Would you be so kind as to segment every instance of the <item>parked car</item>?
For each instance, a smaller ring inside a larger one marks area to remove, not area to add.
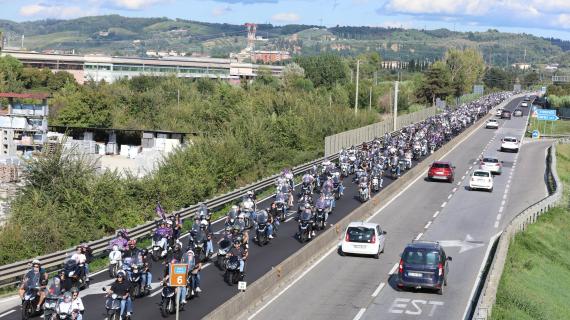
[[[340,246],[339,251],[340,255],[351,254],[371,255],[378,260],[380,253],[384,253],[386,231],[382,230],[379,225],[375,223],[355,222],[351,222],[345,231],[345,235]]]
[[[443,290],[447,283],[447,278],[449,270],[449,263],[453,258],[447,256],[443,248],[438,242],[422,241],[414,241],[406,246],[401,256],[398,269],[397,286],[400,288],[423,288],[436,289],[439,294],[443,294]]]
[[[520,146],[518,145],[520,144],[517,138],[513,137],[504,137],[502,140],[501,148],[500,150],[504,152],[509,151],[519,152],[518,151]]]
[[[493,176],[490,170],[474,170],[470,180],[469,185],[470,190],[475,190],[482,189],[491,192],[493,191]]]
[[[454,181],[454,171],[455,167],[450,162],[438,161],[433,162],[428,171],[428,180],[432,181],[433,180],[445,180],[451,183]]]

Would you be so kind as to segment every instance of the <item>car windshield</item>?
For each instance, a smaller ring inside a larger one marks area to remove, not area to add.
[[[449,168],[449,164],[439,163],[435,163],[431,166],[434,168]]]
[[[374,229],[365,227],[349,227],[347,231],[348,239],[349,242],[354,242],[369,243],[374,235]]]
[[[485,158],[484,157],[483,162],[488,163],[497,163],[499,162],[498,159],[490,158]]]
[[[488,172],[480,171],[475,171],[473,174],[473,176],[478,177],[489,177],[489,173]]]
[[[432,249],[411,248],[405,251],[402,257],[405,263],[417,265],[427,265],[434,266],[438,265],[439,261],[439,252]]]
[[[506,142],[516,142],[518,141],[514,138],[504,138],[503,141]]]

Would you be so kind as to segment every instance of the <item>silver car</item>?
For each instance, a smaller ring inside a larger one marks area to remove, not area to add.
[[[499,161],[497,158],[493,157],[483,157],[480,162],[480,169],[483,170],[487,170],[494,174],[498,174],[500,175],[502,171],[502,161]]]

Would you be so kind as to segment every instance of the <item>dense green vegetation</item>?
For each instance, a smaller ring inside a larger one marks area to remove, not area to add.
[[[492,319],[501,320],[511,319],[515,320],[568,319],[570,292],[568,288],[570,284],[570,243],[567,238],[570,231],[570,213],[567,205],[570,183],[570,145],[559,145],[557,151],[558,173],[564,183],[565,193],[565,202],[561,207],[553,209],[541,216],[540,220],[521,233],[516,236],[510,247],[497,294],[497,300],[492,313]]]

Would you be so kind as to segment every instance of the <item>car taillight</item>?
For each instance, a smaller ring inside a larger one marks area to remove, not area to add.
[[[349,238],[349,234],[347,232],[345,236],[345,241],[350,242]]]
[[[438,264],[439,276],[442,276],[443,274],[443,265],[440,263]]]
[[[402,274],[403,272],[403,265],[404,263],[402,258],[399,263],[399,273]]]
[[[374,235],[372,235],[372,239],[371,237],[370,243],[374,244],[376,241],[376,236]]]

